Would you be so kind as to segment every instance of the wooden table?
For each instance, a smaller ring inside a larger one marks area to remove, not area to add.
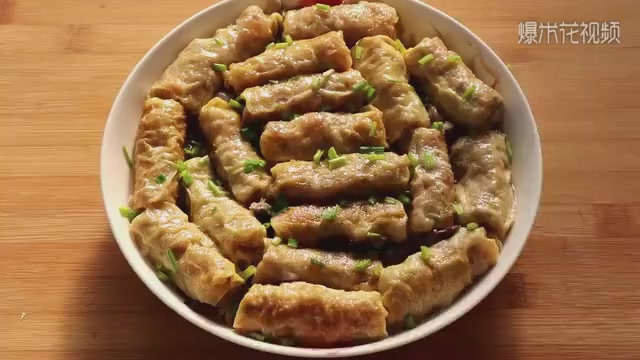
[[[157,359],[276,358],[224,342],[187,323],[152,295],[127,265],[113,239],[104,212],[99,186],[99,151],[104,123],[114,97],[131,68],[158,39],[184,19],[210,4],[212,0],[169,1],[165,0],[0,0],[0,280],[0,359]],[[453,325],[425,340],[370,358],[525,359],[640,359],[640,93],[640,4],[633,0],[511,0],[459,1],[431,0],[432,4],[461,20],[487,42],[510,65],[528,97],[538,123],[543,142],[545,179],[541,208],[526,249],[512,271],[485,301]],[[526,20],[559,22],[563,21],[620,20],[622,41],[619,46],[551,45],[531,46],[517,45],[518,23]]]

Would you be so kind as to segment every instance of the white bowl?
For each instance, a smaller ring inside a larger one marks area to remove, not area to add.
[[[535,122],[524,94],[507,67],[485,43],[460,23],[436,9],[417,0],[388,0],[384,1],[396,8],[405,27],[413,32],[402,37],[418,39],[437,32],[452,49],[456,50],[482,79],[491,83],[498,78],[497,88],[505,100],[505,131],[511,140],[514,157],[513,177],[517,197],[516,218],[496,266],[477,282],[450,306],[415,328],[374,343],[349,347],[326,349],[287,347],[258,341],[236,334],[232,329],[211,321],[195,312],[183,303],[183,299],[162,283],[142,257],[129,236],[127,220],[120,216],[118,208],[126,203],[131,192],[130,178],[132,174],[123,158],[121,149],[124,144],[132,150],[137,126],[142,112],[142,104],[150,86],[193,38],[211,36],[215,30],[233,22],[245,7],[252,4],[265,7],[270,0],[224,0],[202,11],[185,21],[159,41],[142,59],[128,76],[115,101],[106,124],[101,152],[101,185],[107,215],[117,242],[128,262],[149,289],[167,305],[193,324],[219,337],[249,348],[283,355],[309,357],[343,357],[377,352],[401,346],[432,334],[462,316],[488,295],[507,273],[518,257],[526,241],[537,211],[542,183],[542,164],[540,143]]]

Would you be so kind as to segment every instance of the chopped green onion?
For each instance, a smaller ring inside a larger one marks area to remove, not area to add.
[[[272,207],[272,214],[273,216],[278,215],[288,209],[288,203],[284,195],[280,194],[276,200]]]
[[[376,197],[375,196],[371,196],[370,198],[369,196],[368,202],[372,205],[374,205],[377,201]]]
[[[184,161],[180,161],[176,162],[176,167],[177,171],[181,173],[181,172],[186,170],[187,169],[186,165]]]
[[[157,184],[164,184],[162,183],[166,182],[167,178],[165,174],[161,174],[157,176],[155,180]]]
[[[457,203],[454,203],[453,206],[454,210],[457,215],[462,215],[464,211],[461,204]]]
[[[122,149],[123,154],[129,168],[133,168],[134,164],[134,163],[128,151],[126,146],[123,146]]]
[[[355,60],[360,60],[362,58],[363,52],[363,48],[359,46],[356,46],[354,49],[354,56]]]
[[[199,155],[201,151],[201,144],[196,141],[190,141],[187,145],[187,146],[184,150],[185,154],[194,157]]]
[[[425,151],[422,155],[422,163],[425,169],[431,169],[435,164],[436,160],[434,156],[428,152]]]
[[[266,47],[266,49],[270,49],[274,47],[275,47],[275,43],[273,42],[269,43]]]
[[[432,54],[428,54],[419,60],[418,62],[420,65],[424,65],[434,60],[434,55]]]
[[[386,158],[384,154],[365,154],[364,156],[367,160],[372,161],[386,160],[384,159]]]
[[[369,136],[372,137],[376,135],[377,131],[377,123],[374,121],[372,121],[369,126]]]
[[[218,72],[222,72],[227,70],[227,66],[224,64],[214,63],[213,68],[214,71]]]
[[[447,61],[450,63],[461,63],[462,61],[461,57],[458,55],[450,55],[449,57],[448,55]]]
[[[251,265],[249,266],[239,274],[241,278],[246,281],[253,276],[256,272],[256,267],[253,265]]]
[[[255,340],[264,342],[265,340],[266,342],[266,336],[262,335],[264,334],[256,333],[251,333],[247,335]]]
[[[385,78],[388,82],[393,83],[402,83],[405,82],[401,79],[397,79],[386,76],[385,77]]]
[[[513,155],[512,148],[510,142],[506,139],[505,138],[506,152],[510,163],[512,161]]]
[[[474,84],[465,90],[465,91],[463,95],[463,98],[468,100],[469,99],[472,97],[476,90],[477,86]]]
[[[265,229],[269,229],[271,227],[271,223],[269,222],[264,223],[262,224]]]
[[[284,49],[290,46],[289,45],[289,44],[285,42],[286,43],[279,43],[275,44],[275,48],[278,49]]]
[[[420,246],[420,255],[423,261],[428,261],[431,255],[431,250],[429,247],[425,246]]]
[[[289,238],[287,242],[287,246],[291,247],[292,248],[298,248],[298,241],[293,238]]]
[[[322,219],[329,220],[335,220],[340,212],[341,210],[340,206],[335,206],[325,210],[322,215]]]
[[[398,196],[398,200],[405,205],[409,205],[411,203],[411,199],[405,194],[401,194]]]
[[[358,272],[362,272],[366,271],[366,269],[372,265],[372,261],[369,259],[365,259],[357,262],[355,266],[355,271]]]
[[[282,243],[282,239],[278,237],[274,237],[271,242],[272,242],[273,245],[276,246],[280,245]]]
[[[313,90],[317,90],[321,88],[323,83],[323,78],[321,77],[317,77],[313,79],[311,86]]]
[[[353,86],[353,91],[360,92],[365,92],[368,90],[369,86],[368,82],[365,80],[363,81],[362,81]]]
[[[444,123],[439,121],[435,121],[431,126],[431,128],[439,130],[443,130],[444,128]]]
[[[214,37],[213,39],[216,44],[222,46],[226,45],[227,43],[223,40],[217,37]]]
[[[330,160],[334,159],[338,157],[338,155],[334,147],[330,147],[327,154]]]
[[[392,197],[388,197],[388,196],[384,198],[384,201],[389,204],[396,204],[400,202],[396,199]]]
[[[371,238],[377,238],[382,237],[381,234],[373,232],[367,232],[366,235],[366,237]]]
[[[166,273],[161,270],[157,270],[156,273],[156,275],[160,281],[165,282],[169,281],[170,279],[168,275]]]
[[[167,250],[167,254],[173,270],[173,272],[178,272],[178,266],[176,258],[171,248],[168,248]]]
[[[317,150],[317,151],[313,157],[313,161],[317,163],[321,162],[322,156],[324,154],[324,150]]]
[[[370,86],[367,90],[367,100],[370,102],[374,99],[376,94],[376,90],[374,87]]]
[[[335,169],[343,166],[347,164],[347,158],[343,156],[341,156],[336,158],[335,158],[328,161],[330,170],[331,169]]]
[[[412,315],[408,314],[405,318],[405,327],[408,329],[412,329],[416,327],[416,324],[414,319]]]
[[[266,161],[261,159],[248,159],[250,160],[245,160],[244,165],[244,173],[247,174],[254,172],[260,169],[263,169],[266,165]]]
[[[418,157],[413,153],[408,153],[408,156],[411,166],[415,167],[418,165],[419,161]]]
[[[285,37],[285,40],[288,45],[292,45],[293,44],[293,40],[291,36],[292,35],[287,34]]]
[[[382,154],[385,152],[385,148],[382,146],[370,146],[372,147],[366,146],[362,146],[360,148],[359,147],[360,153],[371,154]]]
[[[473,222],[470,223],[466,225],[467,230],[472,231],[474,231],[480,227],[477,223]]]
[[[238,111],[242,111],[244,107],[241,103],[233,99],[230,99],[228,103],[232,108]]]
[[[223,194],[223,193],[220,189],[212,180],[208,180],[207,184],[208,186],[208,187],[216,197],[224,195]]]
[[[128,207],[124,206],[119,208],[119,212],[121,216],[127,218],[129,222],[132,222],[139,214],[139,213]]]
[[[323,267],[326,265],[321,261],[317,259],[313,258],[311,258],[310,261],[310,263],[316,266]]]
[[[396,49],[402,54],[404,54],[406,52],[406,48],[405,47],[399,38],[395,42]]]
[[[219,208],[215,207],[211,209],[211,214],[215,214],[218,210],[218,209]]]
[[[320,10],[325,12],[330,10],[331,6],[324,4],[318,3],[320,4],[316,4],[316,9]]]
[[[180,172],[180,176],[182,179],[185,186],[189,187],[193,182],[193,178],[191,174],[187,169],[184,170]]]

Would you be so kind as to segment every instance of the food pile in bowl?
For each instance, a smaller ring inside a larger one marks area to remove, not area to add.
[[[503,98],[496,90],[476,77],[458,54],[448,49],[439,37],[425,38],[410,46],[398,39],[398,15],[389,4],[364,2],[332,6],[321,4],[268,14],[256,6],[248,6],[231,26],[217,30],[212,38],[193,39],[149,90],[137,132],[132,158],[124,151],[136,175],[130,205],[119,210],[131,221],[130,234],[143,256],[155,267],[159,278],[183,292],[199,308],[232,327],[236,332],[261,340],[295,346],[328,347],[375,341],[416,325],[455,300],[472,282],[496,264],[504,240],[514,220],[515,195],[511,181],[511,152],[509,142],[501,131]]]

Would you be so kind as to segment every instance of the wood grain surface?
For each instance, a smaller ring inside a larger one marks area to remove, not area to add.
[[[0,360],[56,359],[273,359],[277,356],[262,354],[222,341],[186,322],[155,298],[130,269],[113,240],[104,212],[99,185],[99,152],[103,128],[113,100],[129,71],[153,44],[184,19],[211,4],[212,0],[0,0],[0,280]],[[508,276],[487,299],[460,320],[425,340],[369,358],[522,359],[640,359],[640,3],[635,0],[457,0],[430,0],[431,4],[456,17],[482,38],[511,66],[529,100],[540,129],[544,155],[544,190],[538,218],[523,254]],[[518,22],[525,21],[621,21],[621,45],[517,45]]]

